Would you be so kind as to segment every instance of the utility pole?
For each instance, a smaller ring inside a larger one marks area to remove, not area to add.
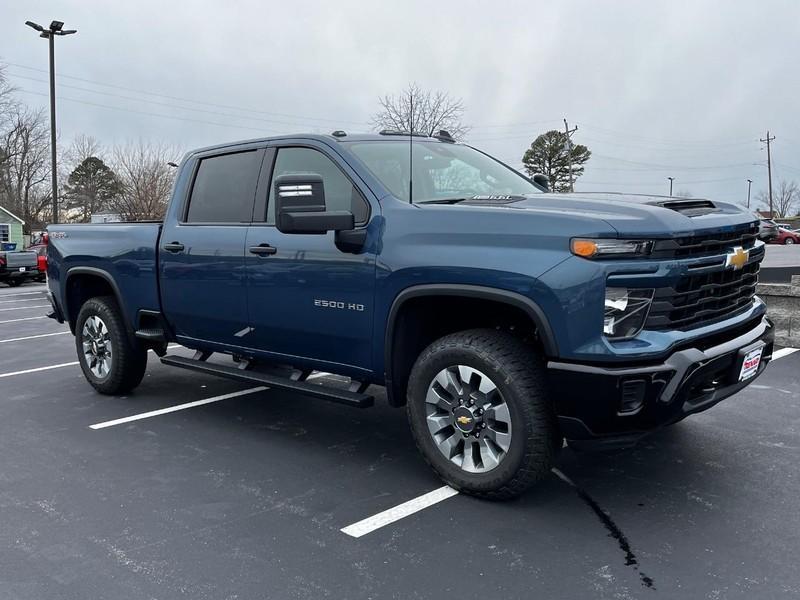
[[[51,156],[52,216],[51,223],[58,223],[57,169],[56,134],[56,112],[55,89],[55,51],[54,44],[55,36],[63,36],[73,34],[78,30],[63,30],[64,23],[53,20],[48,29],[31,21],[26,21],[26,25],[39,32],[39,36],[49,40],[49,73],[50,95],[50,119],[51,133],[50,139]]]
[[[747,203],[746,205],[749,210],[750,207],[750,202],[752,179],[747,179],[748,184],[747,199]]]
[[[774,140],[775,136],[770,137],[770,133],[767,129],[766,139],[760,139],[761,143],[766,143],[767,154],[768,158],[768,179],[769,201],[769,207],[770,219],[774,218],[773,211],[773,192],[772,188],[771,165],[771,159],[770,142]]]
[[[669,196],[672,197],[673,189],[673,185],[674,177],[670,177],[672,176],[666,178],[670,181],[669,188]]]
[[[572,129],[570,131],[566,118],[564,118],[565,132],[567,140],[566,142],[569,174],[570,192],[574,192],[573,170],[572,167],[572,148],[571,135],[579,129],[577,125]]]

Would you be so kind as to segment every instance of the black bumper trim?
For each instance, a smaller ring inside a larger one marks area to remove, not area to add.
[[[739,391],[751,383],[762,373],[772,356],[774,332],[771,322],[765,317],[747,332],[707,349],[689,348],[675,352],[661,363],[637,367],[618,367],[580,364],[550,361],[547,366],[556,413],[564,435],[569,440],[596,440],[612,446],[616,439],[623,445],[630,445],[630,441],[658,428],[678,421],[690,414],[702,411]],[[646,387],[644,405],[634,413],[619,414],[620,399],[623,383],[631,380],[642,381]],[[760,368],[755,376],[738,382],[739,350],[760,343],[764,345]]]

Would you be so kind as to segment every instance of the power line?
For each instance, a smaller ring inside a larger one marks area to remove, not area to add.
[[[305,126],[309,124],[305,123],[281,121],[272,119],[266,119],[258,117],[254,117],[190,107],[182,106],[159,101],[132,97],[114,93],[80,87],[67,84],[58,84],[58,87],[67,88],[85,92],[151,104],[190,111],[245,120],[250,120],[292,126]],[[15,77],[41,83],[47,83],[40,79],[12,74]],[[320,126],[316,124],[313,126]]]
[[[83,82],[105,87],[157,97],[196,104],[253,113],[307,120],[313,120],[339,124],[344,123],[362,125],[369,125],[369,123],[339,119],[331,119],[302,115],[273,112],[216,103],[152,92],[84,78],[58,73],[59,77]],[[42,72],[47,72],[44,70],[17,63],[7,62],[7,65],[27,70]]]
[[[187,122],[199,123],[218,126],[229,128],[247,129],[253,131],[257,131],[263,134],[266,130],[240,125],[214,122],[196,119],[177,117],[173,115],[166,115],[102,104],[72,98],[60,97],[59,101],[75,102],[92,106],[144,115]],[[15,91],[24,93],[47,97],[48,95],[44,93],[21,89]],[[283,133],[274,131],[271,133]]]

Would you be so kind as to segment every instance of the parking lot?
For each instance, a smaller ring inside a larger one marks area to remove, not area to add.
[[[797,552],[800,547],[800,352],[782,349],[763,377],[743,392],[711,410],[654,435],[636,449],[614,454],[579,454],[565,448],[550,479],[517,501],[493,504],[452,493],[432,474],[416,451],[402,410],[388,408],[378,390],[376,408],[360,410],[166,367],[152,355],[144,383],[129,397],[98,396],[83,378],[67,328],[43,316],[49,311],[40,284],[0,289],[0,598],[56,598],[226,598],[796,598],[800,593]]]

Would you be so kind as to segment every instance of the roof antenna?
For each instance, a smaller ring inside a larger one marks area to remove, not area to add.
[[[410,123],[409,132],[409,204],[413,204],[413,117],[414,113],[413,96],[413,90],[410,90],[409,97],[410,112],[409,119]]]

